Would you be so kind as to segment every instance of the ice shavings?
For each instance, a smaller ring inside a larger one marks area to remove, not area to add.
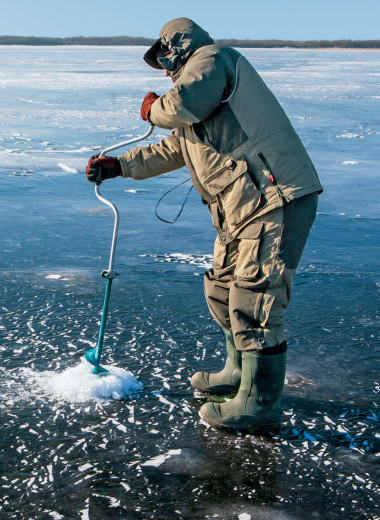
[[[40,280],[43,278],[50,281],[70,281],[74,283],[78,283],[81,279],[82,280],[86,278],[87,274],[83,269],[61,269],[59,270],[39,271],[35,273],[36,277]]]
[[[143,386],[131,373],[122,368],[111,366],[103,365],[109,372],[104,375],[93,374],[93,366],[82,358],[80,363],[59,373],[51,371],[37,372],[26,368],[26,374],[31,381],[46,393],[51,395],[54,399],[76,403],[82,403],[88,401],[106,401],[112,399],[121,399],[130,397],[141,391]]]
[[[343,138],[347,139],[356,138],[364,138],[363,136],[352,132],[345,132],[345,133],[338,135],[336,135],[336,138]]]
[[[284,410],[284,416],[288,418],[283,423],[281,430],[281,436],[284,442],[285,439],[298,446],[302,445],[306,450],[310,450],[312,443],[317,450],[319,446],[327,444],[349,447],[352,450],[361,453],[376,453],[379,449],[379,443],[375,435],[371,435],[370,431],[375,429],[380,419],[377,410],[348,408],[338,406],[335,410],[332,406],[328,413],[317,413],[314,419],[300,421],[293,410]]]
[[[169,450],[167,453],[160,455],[156,456],[142,464],[142,466],[147,466],[158,467],[163,464],[166,460],[173,456],[177,456],[181,454],[182,450],[180,449],[171,449],[173,450]]]
[[[177,253],[164,253],[163,255],[151,254],[143,254],[138,256],[143,257],[153,258],[156,262],[165,263],[174,263],[195,265],[197,267],[204,269],[210,268],[212,265],[213,255],[207,254],[195,255],[191,254]]]
[[[54,280],[61,280],[66,281],[71,279],[72,278],[61,276],[63,275],[57,274],[49,274],[44,278]]]

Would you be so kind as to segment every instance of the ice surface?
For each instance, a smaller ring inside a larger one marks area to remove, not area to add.
[[[160,196],[189,176],[185,169],[139,182],[121,178],[102,183],[101,192],[118,206],[121,217],[115,267],[122,275],[115,280],[105,340],[110,376],[96,376],[79,361],[97,338],[104,286],[100,273],[107,265],[113,220],[110,209],[99,203],[83,173],[89,157],[106,146],[143,134],[147,128],[140,118],[141,101],[148,90],[163,94],[172,84],[161,72],[148,69],[142,59],[145,49],[137,47],[1,47],[0,100],[0,171],[2,191],[1,305],[0,326],[0,453],[0,518],[127,518],[164,520],[168,518],[236,520],[241,515],[257,520],[364,519],[375,516],[378,499],[378,397],[380,389],[378,367],[379,279],[379,113],[378,76],[380,53],[375,51],[268,49],[242,49],[283,105],[313,159],[325,190],[319,201],[318,215],[300,263],[286,317],[288,340],[288,374],[283,400],[284,420],[279,434],[271,438],[228,434],[200,425],[197,411],[207,398],[193,393],[188,379],[196,371],[223,367],[224,340],[204,301],[201,275],[211,264],[215,235],[207,209],[194,189],[178,222],[172,227],[156,220],[153,212]],[[169,217],[176,214],[184,194],[175,190],[160,208]],[[145,144],[159,142],[168,132],[157,128]],[[113,367],[127,367],[131,374],[115,373]]]
[[[31,380],[47,394],[51,394],[56,399],[76,403],[81,403],[89,401],[106,401],[112,399],[121,399],[134,396],[142,390],[143,385],[129,372],[122,368],[106,365],[101,365],[109,371],[103,375],[93,374],[93,366],[82,358],[80,363],[61,372],[48,371],[44,372],[29,371],[28,374]]]

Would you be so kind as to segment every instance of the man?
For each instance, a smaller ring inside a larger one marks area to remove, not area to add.
[[[173,81],[174,87],[164,95],[147,94],[140,109],[142,118],[162,128],[174,130],[172,134],[160,143],[131,150],[116,159],[111,157],[91,158],[87,170],[89,181],[100,181],[120,175],[126,178],[143,179],[168,172],[187,165],[195,187],[210,210],[213,223],[218,235],[215,242],[213,268],[205,273],[205,294],[211,314],[225,332],[227,353],[226,365],[220,373],[198,372],[191,379],[192,388],[211,394],[237,393],[234,398],[224,403],[207,402],[200,410],[200,417],[210,425],[235,430],[262,430],[278,425],[281,417],[280,400],[284,385],[287,348],[283,313],[289,302],[293,277],[316,214],[318,195],[322,190],[315,168],[290,122],[280,105],[254,69],[240,53],[231,48],[219,48],[205,31],[188,18],[178,18],[167,23],[160,32],[160,37],[144,56],[145,61],[155,69],[164,69]]]

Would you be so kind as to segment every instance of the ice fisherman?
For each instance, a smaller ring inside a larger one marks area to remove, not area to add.
[[[219,373],[197,372],[191,378],[192,387],[207,394],[237,393],[234,398],[224,403],[208,402],[199,409],[201,418],[212,426],[236,430],[262,430],[278,425],[281,419],[280,401],[285,379],[287,346],[283,313],[289,302],[293,278],[316,214],[318,195],[322,189],[317,173],[303,145],[280,104],[247,59],[234,49],[216,45],[208,33],[188,18],[177,18],[164,25],[155,44],[146,52],[144,59],[152,68],[164,70],[173,79],[173,88],[160,97],[152,92],[146,94],[141,107],[141,118],[161,128],[173,130],[170,136],[156,144],[135,148],[118,157],[91,158],[86,169],[87,178],[93,182],[120,176],[140,180],[159,175],[187,166],[194,186],[209,209],[217,235],[214,248],[213,268],[207,270],[204,277],[205,295],[211,315],[224,330],[227,354],[224,368]]]

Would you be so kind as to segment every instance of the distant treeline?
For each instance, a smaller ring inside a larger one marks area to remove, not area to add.
[[[153,44],[155,39],[140,37],[119,36],[115,37],[81,37],[83,36],[63,38],[23,36],[0,36],[0,45],[33,45],[37,46],[78,45],[121,46],[149,46]],[[283,40],[251,40],[223,39],[216,41],[219,45],[224,46],[254,48],[282,48],[286,47],[297,48],[347,48],[370,49],[380,49],[380,40],[315,40],[305,41]]]
[[[75,45],[89,45],[112,46],[136,46],[140,45],[149,46],[156,40],[142,37],[130,37],[126,36],[110,37],[84,37],[80,36],[76,37],[58,38],[51,37],[17,36],[0,36],[0,45],[33,45],[38,46]]]
[[[286,47],[297,48],[349,48],[380,49],[380,40],[315,40],[305,41],[283,40],[239,40],[229,39],[227,40],[217,40],[217,44],[224,46],[254,48],[282,48]]]

